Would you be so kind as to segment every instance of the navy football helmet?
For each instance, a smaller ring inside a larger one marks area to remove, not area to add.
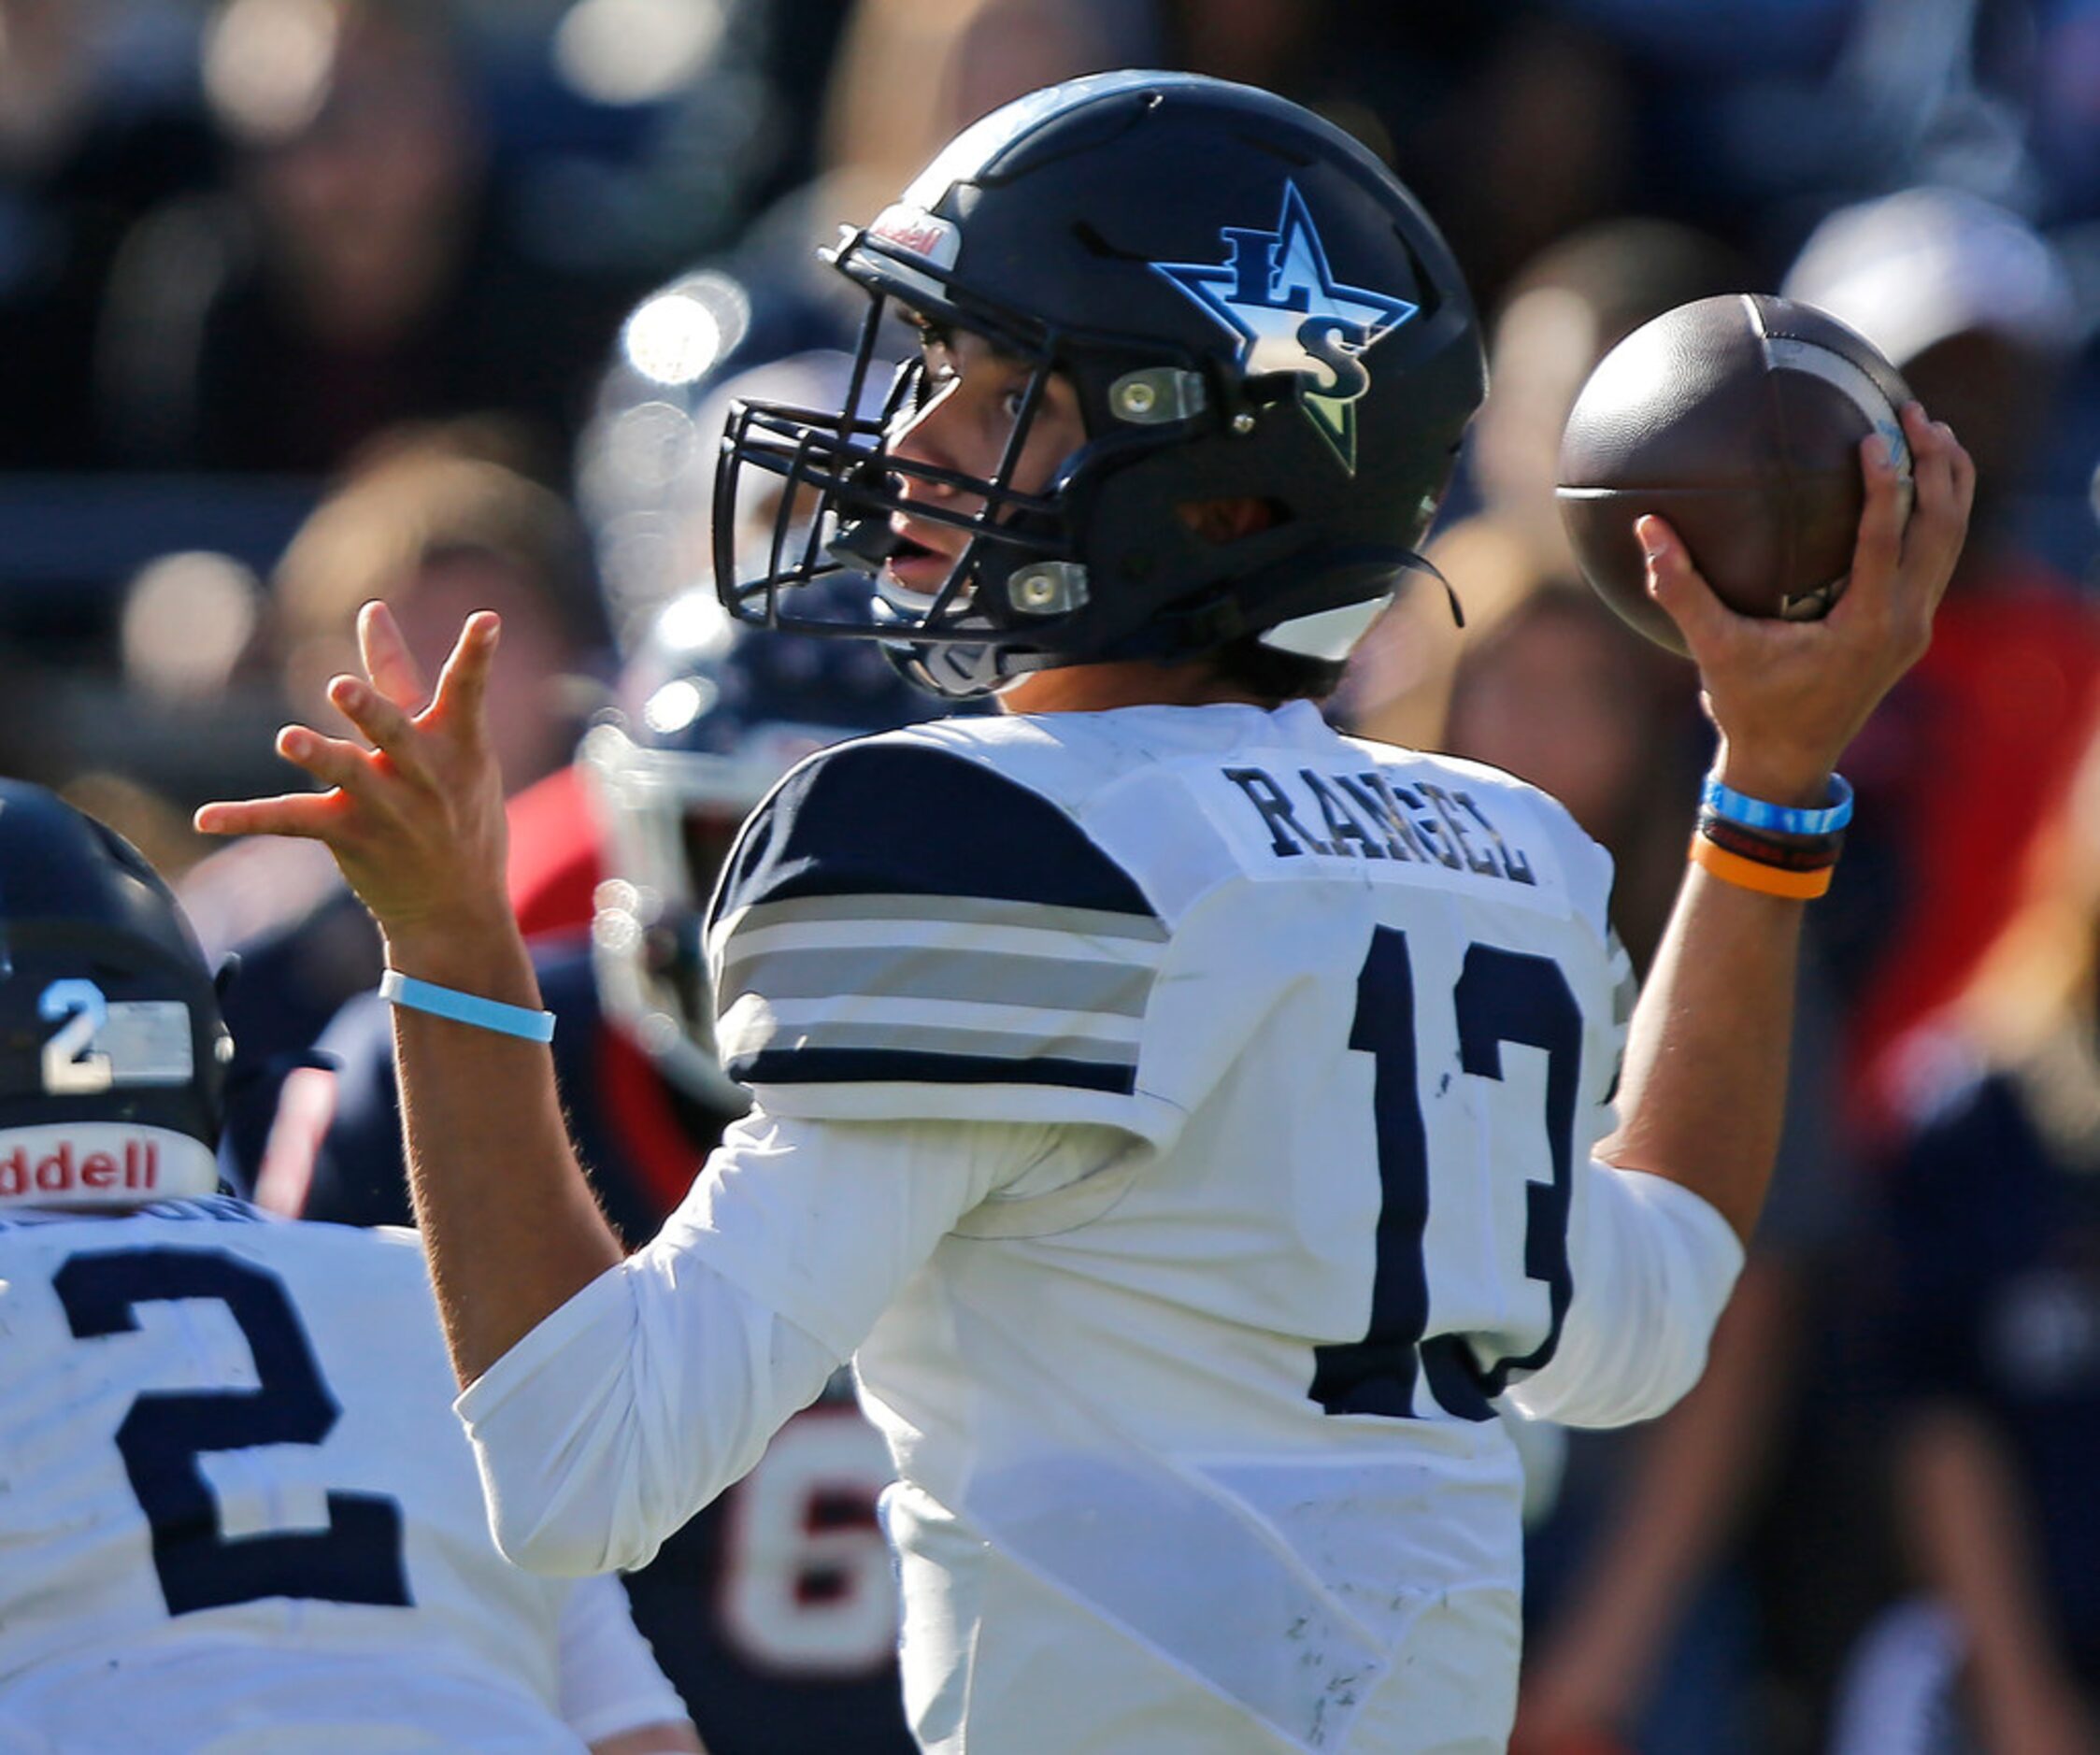
[[[931,717],[937,705],[904,683],[879,649],[862,644],[756,635],[724,616],[710,588],[698,586],[667,604],[621,678],[618,706],[587,733],[579,755],[605,840],[608,877],[598,889],[593,932],[594,979],[603,1008],[692,1096],[733,1114],[748,1106],[749,1095],[722,1072],[713,1043],[713,1008],[702,941],[703,920],[723,862],[746,817],[790,768],[821,747]]]
[[[226,1070],[234,1049],[201,949],[167,886],[131,844],[40,787],[0,779],[0,1206],[122,1206],[213,1192]]]
[[[1373,154],[1336,127],[1273,93],[1198,76],[1126,71],[1076,79],[1019,99],[964,131],[874,223],[847,235],[829,259],[871,298],[850,393],[832,412],[749,400],[732,407],[716,479],[716,569],[721,601],[739,621],[793,631],[878,637],[908,653],[914,679],[954,695],[980,692],[1028,670],[1082,661],[1192,656],[1252,634],[1279,650],[1338,659],[1398,587],[1445,490],[1464,427],[1485,392],[1482,343],[1464,278],[1430,218]],[[894,306],[937,326],[969,330],[1036,366],[1001,466],[986,478],[895,456],[887,436],[925,393],[921,366],[903,367],[879,415],[856,414]],[[941,589],[921,605],[861,592],[859,614],[835,618],[805,610],[795,589],[836,570],[873,573],[894,546],[890,524],[906,477],[976,503],[965,512],[922,492],[910,515],[964,528],[971,538]],[[1016,491],[1012,473],[1049,374],[1077,386],[1088,436],[1038,493]],[[788,484],[764,564],[740,572],[726,533],[759,476]],[[1189,505],[1246,496],[1267,505],[1268,527],[1228,543],[1207,541],[1182,513]]]

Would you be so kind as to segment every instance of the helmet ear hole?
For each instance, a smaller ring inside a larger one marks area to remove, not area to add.
[[[1217,546],[1228,545],[1290,521],[1289,508],[1274,499],[1253,496],[1233,496],[1225,498],[1182,503],[1176,509],[1189,528],[1202,540]]]

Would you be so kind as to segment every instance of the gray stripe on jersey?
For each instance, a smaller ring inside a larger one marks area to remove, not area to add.
[[[906,945],[899,947],[781,949],[740,958],[722,969],[719,1003],[723,1008],[746,992],[756,992],[769,1002],[850,997],[861,1000],[939,1000],[1015,1005],[1045,1009],[1132,1018],[1143,1016],[1156,972],[1146,966]]]
[[[1616,928],[1607,928],[1607,971],[1612,983],[1611,1087],[1615,1092],[1622,1070],[1632,1018],[1639,994],[1639,979]]]
[[[723,1042],[724,1051],[735,1056],[755,1055],[772,1047],[780,1036],[792,1036],[794,1049],[876,1050],[1009,1060],[1064,1059],[1107,1065],[1135,1067],[1139,1054],[1136,1043],[1114,1043],[1091,1035],[1030,1034],[888,1024],[805,1022],[787,1027],[730,1033],[736,1039]]]
[[[1607,949],[1609,977],[1612,980],[1613,1022],[1616,1031],[1622,1036],[1630,1022],[1639,992],[1639,982],[1630,958],[1616,930],[1612,927],[1608,933]]]
[[[926,920],[948,923],[1017,927],[1066,933],[1074,935],[1164,942],[1170,936],[1164,923],[1155,917],[1019,901],[962,896],[864,893],[806,897],[754,905],[735,920],[740,933],[801,922],[852,920]]]

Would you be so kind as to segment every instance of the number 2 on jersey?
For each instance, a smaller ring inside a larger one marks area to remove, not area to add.
[[[1548,1287],[1550,1319],[1547,1333],[1532,1351],[1482,1366],[1460,1335],[1428,1337],[1428,1275],[1424,1246],[1430,1197],[1429,1163],[1417,1063],[1414,975],[1405,933],[1377,928],[1359,979],[1357,1010],[1349,1046],[1375,1056],[1374,1108],[1382,1202],[1377,1231],[1371,1319],[1362,1341],[1318,1347],[1310,1395],[1329,1413],[1412,1417],[1418,1376],[1425,1377],[1438,1405],[1454,1418],[1484,1421],[1513,1371],[1540,1368],[1555,1350],[1572,1290],[1567,1244],[1572,1179],[1572,1142],[1582,1035],[1580,1012],[1560,966],[1548,958],[1475,944],[1468,947],[1453,996],[1463,1073],[1499,1081],[1502,1044],[1528,1046],[1545,1051],[1548,1070],[1543,1122],[1551,1181],[1527,1183],[1524,1274]]]
[[[224,1305],[251,1349],[258,1382],[251,1390],[145,1391],[136,1397],[115,1436],[134,1492],[150,1523],[154,1563],[170,1615],[280,1596],[381,1605],[408,1606],[399,1505],[380,1495],[329,1491],[325,1530],[226,1538],[221,1534],[219,1504],[198,1463],[201,1454],[262,1446],[320,1444],[341,1413],[322,1378],[296,1312],[277,1277],[227,1254],[186,1248],[142,1248],[74,1255],[52,1280],[75,1337],[88,1339],[136,1330],[140,1304],[208,1299]]]

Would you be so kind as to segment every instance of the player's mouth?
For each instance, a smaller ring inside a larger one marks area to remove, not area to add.
[[[917,533],[925,527],[914,527],[899,517],[893,520],[893,535],[895,546],[884,561],[884,570],[895,585],[915,593],[933,597],[945,584],[962,549],[960,546],[948,552],[921,538]]]

